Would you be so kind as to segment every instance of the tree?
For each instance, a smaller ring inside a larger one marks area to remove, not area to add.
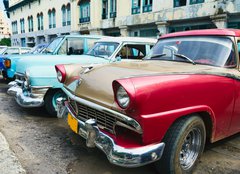
[[[1,38],[0,45],[2,45],[11,46],[11,42],[10,38],[3,38],[2,40]]]

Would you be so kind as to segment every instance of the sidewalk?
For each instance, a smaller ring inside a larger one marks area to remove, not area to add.
[[[0,173],[3,174],[26,174],[26,172],[22,167],[20,163],[14,153],[10,150],[9,145],[6,140],[2,133],[0,131]]]

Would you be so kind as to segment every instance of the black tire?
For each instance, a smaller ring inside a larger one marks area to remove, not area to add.
[[[65,93],[60,89],[50,89],[46,94],[44,100],[44,104],[45,108],[50,115],[54,117],[57,117],[56,104],[55,106],[53,102],[54,102],[56,98],[57,97],[61,97],[65,96]]]
[[[206,131],[204,123],[202,119],[198,116],[189,116],[191,117],[186,117],[179,120],[174,123],[169,129],[164,137],[163,142],[165,142],[165,148],[161,159],[155,163],[155,165],[159,173],[174,174],[188,174],[192,172],[198,161],[204,149],[205,144],[206,140]],[[195,143],[192,142],[195,136]],[[190,161],[185,159],[192,159]],[[190,151],[192,153],[186,153]]]

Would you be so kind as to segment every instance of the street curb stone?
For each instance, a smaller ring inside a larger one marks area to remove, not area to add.
[[[14,153],[10,150],[9,145],[4,136],[0,131],[0,173],[3,174],[26,174],[26,171],[25,171],[20,163]]]

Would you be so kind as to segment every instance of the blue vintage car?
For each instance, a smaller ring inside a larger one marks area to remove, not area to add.
[[[24,55],[16,55],[6,56],[3,60],[3,64],[4,66],[2,70],[3,77],[6,79],[13,79],[15,78],[16,66],[17,62],[21,59],[27,58],[28,57],[32,58],[41,59],[44,57],[49,57],[49,55],[80,55],[87,52],[94,44],[95,41],[103,37],[101,36],[80,35],[64,35],[66,36],[62,36],[58,37],[50,43],[46,49],[41,53],[43,54],[30,55],[32,54]]]
[[[107,37],[101,39],[96,42],[92,49],[89,50],[87,54],[79,56],[69,56],[67,57],[62,55],[52,56],[46,56],[40,59],[34,59],[30,57],[22,59],[18,62],[16,72],[16,80],[9,83],[8,94],[15,96],[17,102],[20,106],[25,107],[36,107],[45,106],[46,109],[51,115],[56,116],[56,100],[57,98],[65,96],[64,92],[61,90],[62,84],[57,79],[56,72],[54,66],[57,64],[61,64],[78,63],[82,66],[94,66],[94,64],[108,63],[123,60],[137,60],[143,58],[150,50],[152,46],[156,43],[156,39],[139,38],[111,37]]]
[[[17,56],[25,54],[30,52],[31,50],[31,48],[25,47],[2,47],[0,50],[0,70],[1,72],[4,68],[3,64],[3,60],[6,56],[10,56],[12,55],[16,56],[17,54]]]

